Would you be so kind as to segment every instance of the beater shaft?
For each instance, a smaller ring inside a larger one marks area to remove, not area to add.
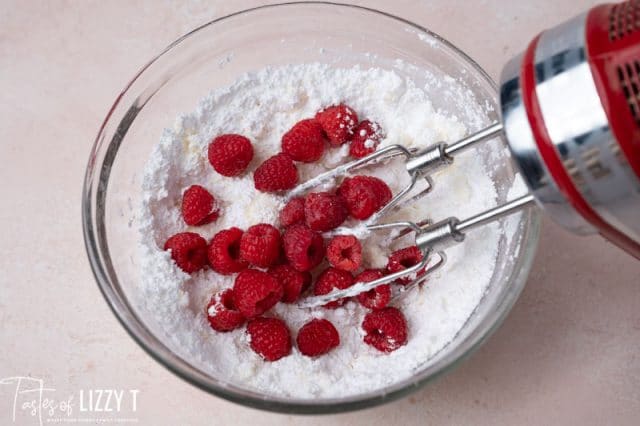
[[[445,149],[445,153],[450,156],[451,156],[467,149],[475,144],[475,143],[485,141],[494,137],[503,131],[503,125],[501,122],[497,122],[475,133],[452,144],[448,144]]]
[[[463,241],[465,236],[465,232],[476,227],[495,221],[495,220],[520,210],[530,204],[535,202],[535,197],[531,194],[527,194],[499,206],[473,216],[462,221],[455,217],[451,217],[436,223],[426,226],[416,233],[416,245],[423,251],[427,250],[440,251],[456,243]]]
[[[485,128],[452,144],[448,144],[443,142],[432,145],[425,150],[409,158],[406,164],[406,168],[410,175],[428,176],[439,169],[452,163],[454,155],[462,152],[474,146],[475,144],[489,140],[501,133],[503,129],[502,123],[496,122]]]
[[[458,232],[463,232],[467,230],[493,221],[497,218],[507,215],[519,210],[529,204],[535,202],[535,197],[531,194],[527,194],[502,205],[476,215],[458,223],[457,228]]]

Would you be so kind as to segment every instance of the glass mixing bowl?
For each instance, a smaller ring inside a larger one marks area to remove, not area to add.
[[[89,259],[99,287],[114,313],[129,333],[150,355],[179,376],[206,391],[241,404],[274,411],[305,413],[325,413],[351,410],[380,404],[410,393],[453,367],[477,348],[501,322],[522,290],[531,265],[539,232],[539,214],[531,209],[511,218],[510,227],[517,230],[514,238],[502,237],[495,272],[482,301],[454,339],[411,377],[384,388],[344,398],[297,399],[271,396],[224,382],[200,370],[171,350],[150,316],[134,303],[136,286],[139,281],[139,256],[135,248],[137,244],[136,211],[141,195],[141,174],[152,147],[159,141],[162,130],[172,124],[177,116],[196,107],[198,100],[211,89],[229,85],[242,73],[273,65],[310,62],[321,62],[342,67],[356,65],[391,69],[425,87],[435,107],[465,120],[471,132],[498,119],[497,91],[494,83],[476,63],[441,37],[413,23],[378,11],[354,6],[326,3],[291,3],[257,8],[234,14],[208,23],[177,40],[145,66],[131,81],[117,98],[98,133],[88,164],[84,183],[82,207],[84,236]],[[472,154],[493,165],[490,169],[497,186],[499,202],[504,202],[516,174],[503,141],[496,138],[492,151],[486,146]]]

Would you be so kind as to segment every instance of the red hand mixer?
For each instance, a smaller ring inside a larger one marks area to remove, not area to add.
[[[423,262],[408,269],[367,283],[359,283],[348,289],[305,299],[299,304],[304,307],[318,306],[330,301],[357,294],[408,275],[414,276],[426,267],[428,272],[445,263],[444,248],[463,240],[466,231],[535,203],[542,208],[558,223],[573,232],[586,235],[598,233],[640,260],[640,0],[632,0],[622,3],[601,5],[535,37],[524,53],[511,60],[503,69],[500,87],[501,121],[454,143],[439,143],[419,152],[410,151],[399,145],[388,146],[362,159],[342,165],[299,186],[289,196],[294,196],[322,183],[356,169],[393,156],[405,156],[405,167],[411,178],[411,184],[398,193],[366,226],[371,230],[401,228],[415,233],[415,243],[423,252]],[[377,224],[384,213],[397,206],[409,193],[418,179],[427,178],[436,170],[452,163],[456,154],[503,133],[513,158],[530,190],[529,194],[465,220],[450,218],[427,225],[404,222]],[[441,259],[430,267],[430,254],[438,253]],[[410,287],[425,280],[420,274]]]

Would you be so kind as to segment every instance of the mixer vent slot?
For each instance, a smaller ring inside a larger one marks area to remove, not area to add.
[[[640,0],[631,0],[626,2],[613,5],[610,11],[609,18],[609,37],[611,41],[620,40],[636,31],[640,30]]]
[[[621,87],[626,99],[633,118],[638,126],[640,127],[640,61],[635,61],[632,63],[628,63],[617,66],[617,73],[620,81]]]

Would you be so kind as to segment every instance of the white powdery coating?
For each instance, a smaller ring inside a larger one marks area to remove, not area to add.
[[[455,117],[446,116],[434,110],[424,91],[392,71],[356,68],[338,69],[317,63],[266,69],[240,77],[232,86],[214,91],[202,101],[197,110],[179,118],[172,130],[167,128],[144,169],[143,200],[141,219],[142,281],[137,295],[141,306],[154,320],[153,329],[162,334],[173,351],[216,378],[238,386],[271,394],[301,398],[336,397],[368,392],[409,377],[419,370],[456,335],[479,302],[490,280],[495,262],[499,233],[495,227],[485,227],[468,235],[466,241],[448,251],[448,264],[422,287],[411,292],[396,304],[406,316],[409,329],[409,344],[390,354],[383,354],[364,344],[361,324],[366,311],[353,301],[336,310],[317,309],[309,311],[280,303],[270,313],[286,321],[295,340],[297,330],[312,317],[328,318],[340,332],[341,345],[327,355],[314,359],[302,356],[294,346],[292,354],[276,362],[265,362],[249,348],[244,329],[222,334],[211,330],[206,321],[205,308],[213,292],[233,286],[233,277],[224,277],[208,270],[189,276],[181,272],[162,249],[165,240],[173,234],[188,229],[209,238],[219,230],[234,226],[244,229],[259,222],[275,223],[281,199],[254,190],[251,171],[241,178],[223,178],[213,171],[206,158],[206,147],[213,136],[225,133],[241,133],[252,141],[256,155],[248,171],[280,149],[280,137],[295,123],[332,104],[344,102],[354,108],[362,119],[367,118],[380,124],[387,135],[380,146],[399,143],[409,147],[423,146],[443,140],[452,141],[464,136],[467,130]],[[436,175],[437,187],[425,198],[387,219],[441,219],[454,215],[465,217],[495,205],[495,188],[483,165],[471,152],[460,156],[454,166]],[[190,229],[182,222],[179,209],[182,190],[197,182],[213,193],[221,207],[221,218],[213,224]],[[317,165],[299,165],[302,181],[345,160],[349,150],[346,145],[338,149],[330,149]],[[390,249],[387,238],[374,234],[363,246],[371,267],[383,267]],[[372,173],[385,179],[395,194],[407,181],[406,174],[398,163],[377,167]]]

